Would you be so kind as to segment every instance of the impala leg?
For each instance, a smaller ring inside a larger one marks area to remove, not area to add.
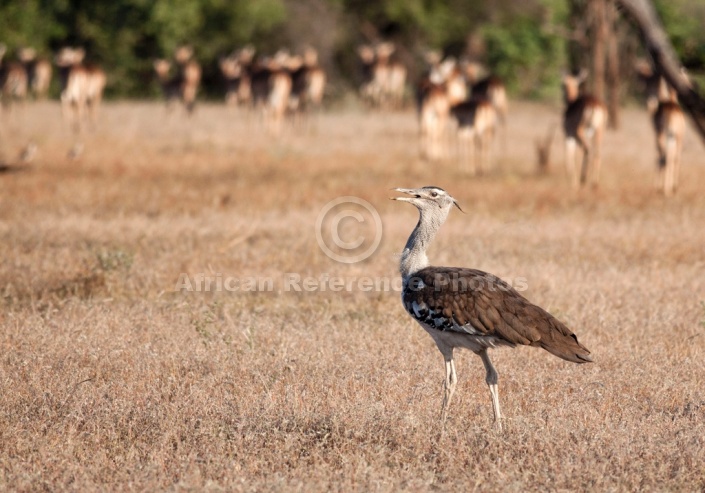
[[[583,152],[583,156],[581,169],[579,179],[579,184],[577,181],[577,175],[576,177],[576,181],[574,184],[576,187],[584,185],[587,181],[590,163],[592,159],[591,150],[585,135],[583,131],[579,131],[577,135],[577,141],[579,145]]]
[[[490,359],[486,349],[478,353],[482,360],[486,370],[486,382],[489,388],[491,396],[495,422],[496,426],[500,431],[502,429],[501,420],[501,415],[498,391],[498,374]]]
[[[494,137],[494,130],[491,126],[485,129],[483,136],[483,149],[485,157],[484,156],[485,161],[484,168],[487,172],[491,170],[492,160],[492,145]]]
[[[427,159],[432,162],[438,159],[437,152],[438,154],[437,133],[438,121],[435,113],[432,109],[425,111],[427,112],[423,115],[425,127],[426,143],[425,147]]]
[[[76,107],[75,116],[75,132],[79,135],[83,134],[84,121],[86,118],[87,105],[86,101],[82,100],[77,103]]]
[[[674,163],[674,174],[673,181],[674,191],[677,190],[679,183],[680,168],[682,149],[682,135],[676,137]]]
[[[597,186],[599,183],[601,168],[601,150],[603,134],[603,127],[599,126],[595,129],[594,133],[592,150],[593,154],[593,168],[591,178],[591,182],[593,186]]]
[[[472,176],[476,176],[478,173],[476,153],[477,140],[476,139],[476,131],[474,127],[469,127],[469,131],[467,135],[468,155],[468,160],[470,164],[470,172]]]
[[[476,129],[476,132],[474,142],[476,149],[476,153],[475,157],[477,164],[478,162],[476,169],[479,176],[483,175],[485,171],[485,159],[484,136],[480,130]]]
[[[667,144],[665,132],[658,132],[657,136],[658,168],[657,179],[656,186],[657,190],[663,190],[665,194],[666,178],[667,156]]]
[[[85,117],[87,130],[91,131],[95,130],[96,122],[96,113],[97,109],[95,100],[89,100],[86,104],[85,111],[86,115]]]
[[[575,137],[566,137],[566,171],[572,184],[577,188],[577,174],[575,168],[576,147],[577,143]]]
[[[669,136],[666,145],[666,162],[665,169],[664,190],[665,196],[670,196],[673,194],[674,186],[674,174],[675,142],[673,136]]]
[[[430,161],[437,161],[439,158],[439,139],[437,126],[437,122],[434,121],[429,131],[429,148],[428,155]]]
[[[428,159],[428,137],[427,124],[425,119],[425,115],[421,115],[419,123],[419,154],[422,160]]]
[[[80,133],[80,118],[82,113],[80,103],[66,99],[62,99],[62,112],[65,120],[68,124],[72,130],[75,135]]]
[[[189,117],[193,114],[195,106],[196,92],[196,88],[188,86],[183,90],[183,97],[187,114]]]
[[[470,159],[470,151],[471,141],[472,137],[471,130],[466,127],[460,127],[457,133],[458,141],[458,150],[459,158],[461,165],[461,169],[463,172],[467,172]]]
[[[447,114],[445,114],[441,111],[439,111],[438,118],[438,126],[439,124],[438,133],[439,159],[444,160],[448,158],[449,150],[449,145],[448,141],[449,137],[449,124]]]

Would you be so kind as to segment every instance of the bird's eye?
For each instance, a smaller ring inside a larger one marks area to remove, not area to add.
[[[430,195],[432,195],[430,196],[434,198],[438,196],[438,193],[434,191],[433,193],[432,191]]]

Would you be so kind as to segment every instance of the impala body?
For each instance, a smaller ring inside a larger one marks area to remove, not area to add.
[[[451,113],[457,122],[458,128],[459,159],[463,170],[469,170],[471,175],[482,174],[491,168],[491,155],[495,131],[498,119],[495,107],[489,99],[481,97],[475,97],[467,101],[451,106]]]
[[[62,111],[66,119],[71,122],[75,131],[79,134],[83,125],[83,121],[87,115],[91,122],[95,123],[98,110],[102,100],[102,96],[107,80],[105,72],[98,65],[82,63],[86,52],[81,48],[64,47],[57,53],[55,62],[59,68],[62,83],[61,96]]]
[[[445,82],[435,82],[429,78],[421,81],[417,92],[420,136],[420,151],[422,159],[427,159],[433,161],[445,158],[447,154],[446,143],[450,109],[450,101],[448,97]]]
[[[24,102],[27,96],[28,90],[28,74],[22,61],[8,61],[5,56],[7,49],[5,45],[0,45],[0,88],[3,105],[9,105],[14,102]]]
[[[363,76],[364,80],[361,90],[361,96],[373,106],[380,108],[399,109],[403,104],[407,75],[407,69],[402,63],[392,58],[396,48],[393,43],[383,42],[374,46],[364,45],[358,47],[358,54],[363,65]]]
[[[595,187],[599,182],[599,178],[601,163],[601,150],[603,134],[606,126],[607,112],[605,105],[596,98],[588,94],[581,94],[580,87],[587,77],[587,72],[583,70],[578,75],[564,74],[563,79],[563,85],[565,108],[563,116],[563,128],[565,133],[566,151],[566,168],[572,184],[576,189],[590,181]],[[576,168],[576,147],[580,147],[583,157],[580,174]]]
[[[480,65],[474,62],[467,62],[464,64],[466,77],[470,88],[470,93],[473,98],[483,98],[489,100],[495,108],[499,123],[505,127],[508,111],[508,99],[505,85],[501,78],[492,74],[480,76],[483,70]]]

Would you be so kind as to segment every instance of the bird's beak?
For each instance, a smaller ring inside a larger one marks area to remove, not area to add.
[[[417,192],[414,189],[396,188],[391,190],[410,195],[411,195],[417,198],[419,197]],[[408,202],[413,202],[413,199],[408,197],[391,197],[391,200],[394,200]]]
[[[458,202],[454,199],[453,198],[453,202],[456,207],[463,213],[465,214],[465,213],[460,206]]]

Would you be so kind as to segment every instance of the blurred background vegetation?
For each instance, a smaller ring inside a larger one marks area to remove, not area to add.
[[[12,50],[22,46],[32,46],[48,57],[65,44],[85,46],[89,60],[101,63],[109,74],[108,96],[142,98],[159,94],[152,72],[152,59],[170,55],[177,45],[186,42],[193,44],[204,71],[204,95],[221,98],[224,87],[217,68],[218,57],[251,42],[261,54],[270,54],[283,46],[296,51],[306,44],[319,49],[321,62],[331,76],[333,94],[341,95],[357,86],[360,75],[355,49],[358,44],[386,39],[394,41],[398,47],[397,56],[408,65],[413,82],[423,68],[423,53],[428,48],[441,49],[446,54],[458,56],[468,53],[482,61],[505,80],[513,97],[532,98],[552,98],[557,96],[561,71],[586,64],[582,54],[589,49],[591,32],[583,25],[588,0],[151,0],[5,0],[0,5],[0,40]],[[681,60],[694,74],[705,69],[705,2],[689,0],[656,0],[655,4]],[[624,78],[632,78],[630,59],[643,54],[638,36],[625,19],[616,20]]]

